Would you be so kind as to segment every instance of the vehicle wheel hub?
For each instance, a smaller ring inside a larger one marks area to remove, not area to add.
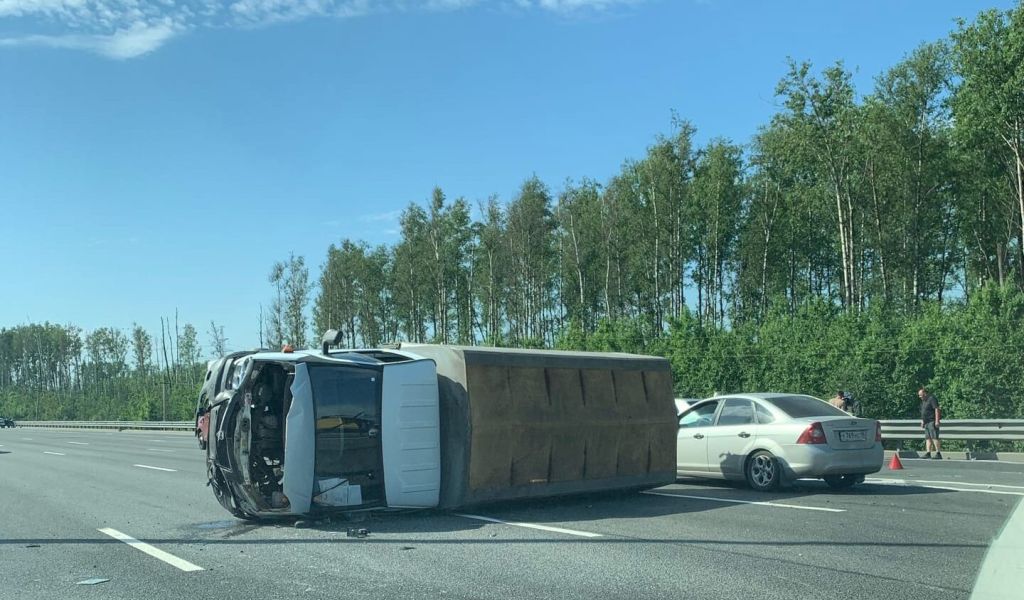
[[[775,478],[775,465],[769,456],[759,455],[754,458],[751,467],[751,471],[752,479],[760,486],[766,486],[772,483]]]

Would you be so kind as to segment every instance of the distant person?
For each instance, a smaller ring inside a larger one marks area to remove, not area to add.
[[[833,406],[843,411],[847,411],[847,402],[844,394],[841,390],[836,392],[836,395],[828,402]]]
[[[935,452],[934,459],[942,459],[941,451],[940,434],[940,408],[935,397],[929,393],[925,387],[921,387],[918,392],[918,396],[921,401],[920,407],[922,424],[921,425],[925,432],[926,446],[926,453],[923,458],[933,458],[931,454],[933,447]]]
[[[844,392],[843,396],[846,406],[844,410],[852,415],[859,417],[861,410],[860,403],[856,400],[851,392]]]

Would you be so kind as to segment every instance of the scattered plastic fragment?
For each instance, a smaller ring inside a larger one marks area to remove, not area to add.
[[[354,537],[363,538],[367,537],[370,533],[368,529],[364,528],[349,528],[347,531],[347,537]]]
[[[110,581],[110,578],[92,578],[77,582],[76,585],[94,585]]]

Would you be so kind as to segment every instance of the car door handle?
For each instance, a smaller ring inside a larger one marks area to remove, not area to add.
[[[698,439],[703,439],[705,436],[703,434],[699,433],[695,433],[693,436],[693,438]]]
[[[750,434],[746,432],[742,432],[738,433],[738,436],[742,438],[749,438],[751,434]]]

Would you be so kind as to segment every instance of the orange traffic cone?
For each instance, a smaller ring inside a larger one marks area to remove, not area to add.
[[[900,459],[897,451],[893,456],[889,465],[889,470],[901,470],[904,468]]]

